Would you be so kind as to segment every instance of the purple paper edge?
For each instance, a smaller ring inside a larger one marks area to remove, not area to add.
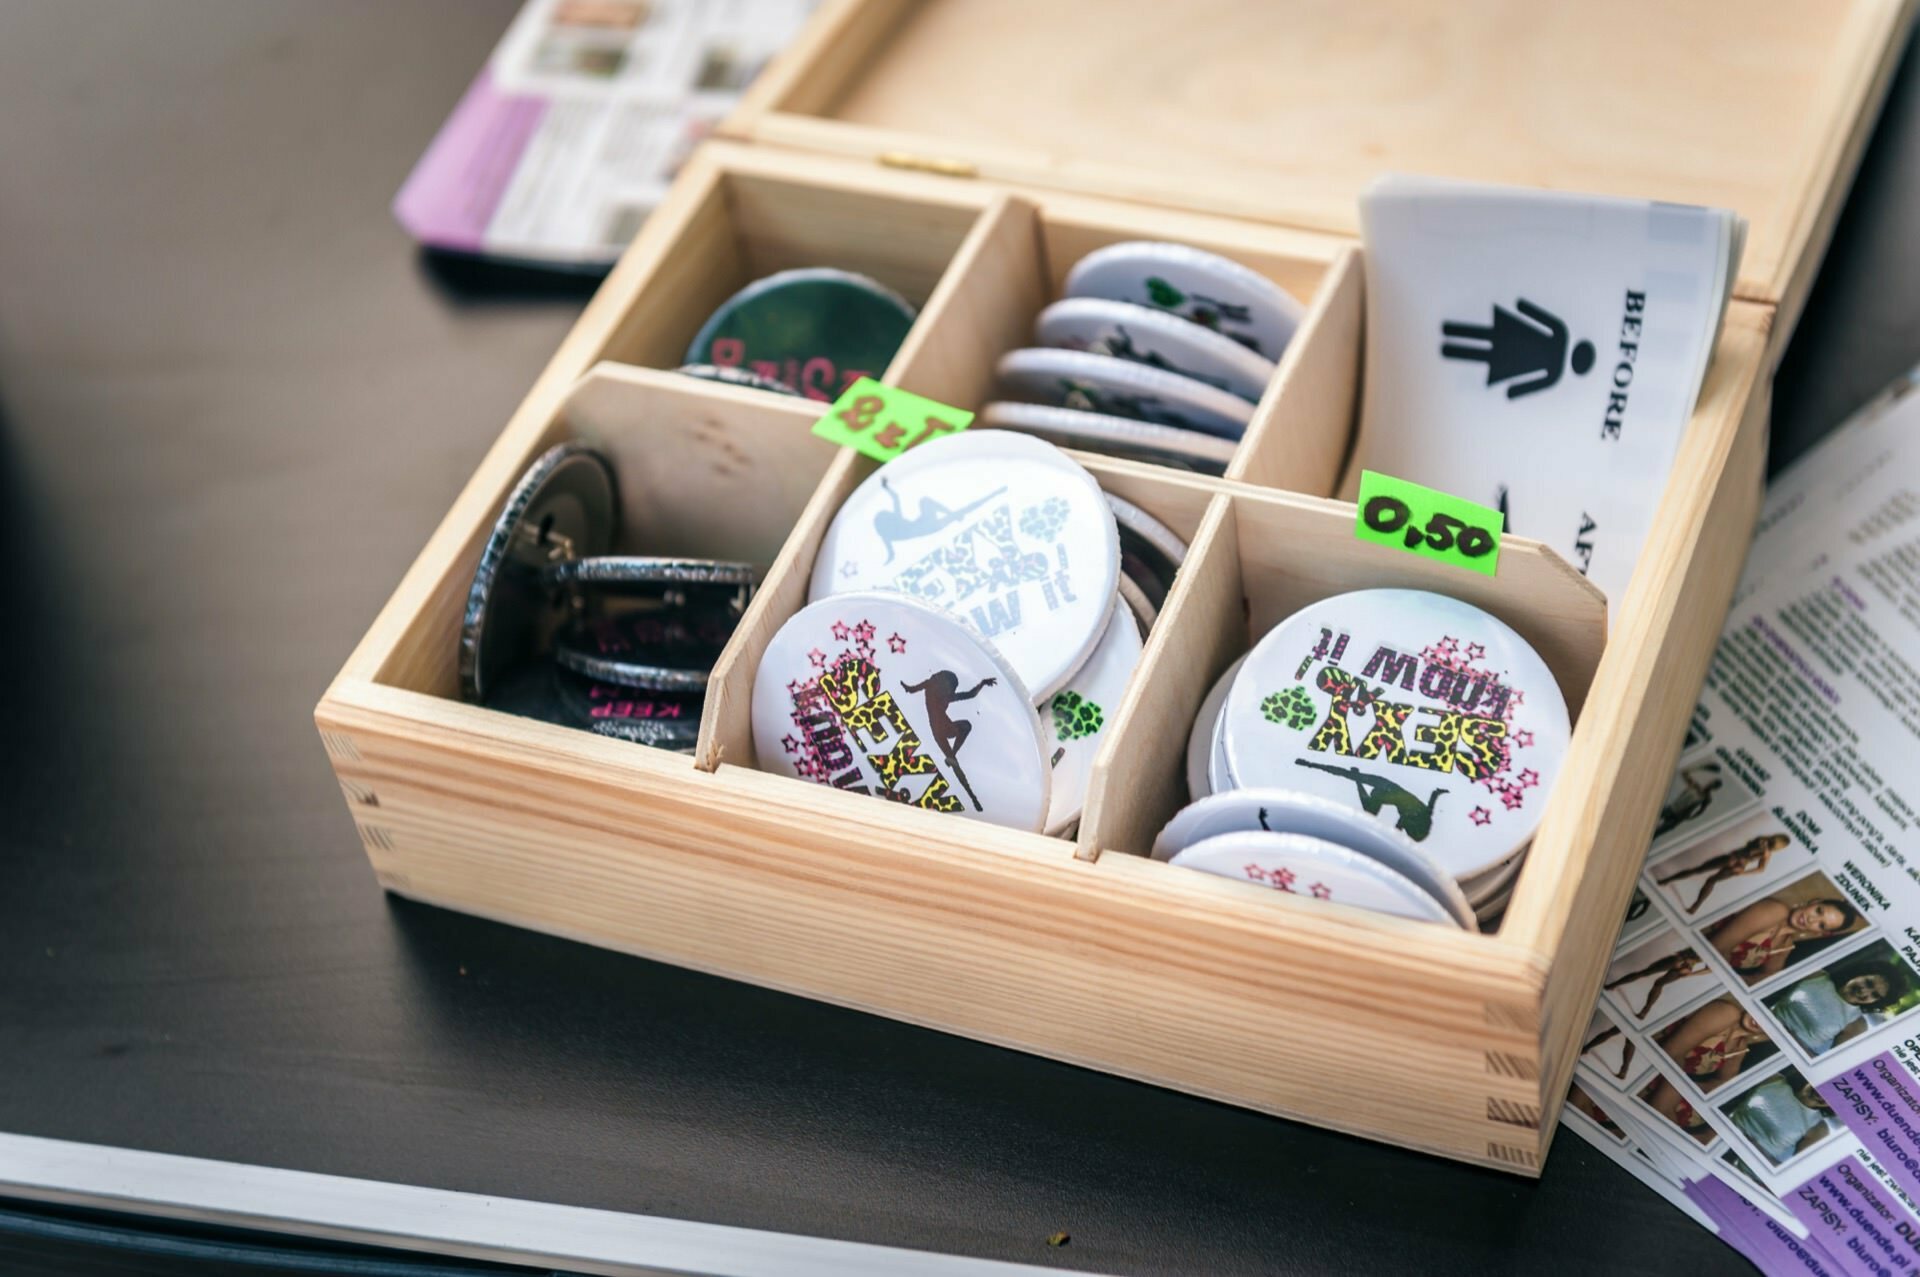
[[[505,95],[495,90],[490,68],[482,68],[393,199],[393,214],[407,232],[425,245],[474,253],[484,250],[486,230],[532,136],[546,114],[548,103],[539,97]]]

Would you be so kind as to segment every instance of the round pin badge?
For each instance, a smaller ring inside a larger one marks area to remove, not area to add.
[[[1504,914],[1510,905],[1515,890],[1511,884],[1486,904],[1477,907],[1476,916],[1480,928],[1492,928]]]
[[[1226,768],[1239,786],[1302,790],[1353,806],[1401,830],[1456,878],[1477,874],[1512,857],[1531,838],[1567,748],[1571,729],[1565,703],[1548,667],[1517,633],[1486,611],[1444,595],[1407,589],[1372,589],[1322,599],[1294,614],[1258,641],[1229,692],[1222,718],[1221,744]]]
[[[558,615],[550,590],[541,582],[541,572],[554,563],[605,552],[618,526],[618,497],[611,466],[601,454],[579,444],[556,445],[535,461],[514,486],[485,544],[467,598],[459,634],[459,681],[463,697],[472,702],[485,702],[496,679],[531,652],[542,628]]]
[[[605,658],[577,648],[555,648],[554,659],[561,667],[584,678],[636,690],[688,694],[702,692],[710,681],[710,667],[682,668],[650,664],[642,660]]]
[[[1220,477],[1234,457],[1237,442],[1199,432],[1051,405],[998,401],[984,406],[976,424],[1025,433],[1063,447]]]
[[[721,366],[709,364],[686,364],[676,369],[679,373],[698,379],[717,382],[789,396],[798,396],[800,392],[783,382],[759,374],[747,368]]]
[[[697,743],[698,733],[697,724],[690,732],[684,724],[644,718],[607,718],[594,721],[589,727],[595,734],[679,753],[692,753]]]
[[[1336,844],[1305,835],[1254,831],[1226,832],[1191,845],[1171,858],[1170,865],[1216,874],[1307,899],[1322,900],[1423,921],[1461,926],[1438,900],[1409,879],[1373,859]]]
[[[1050,700],[1042,717],[1051,734],[1052,796],[1045,832],[1058,835],[1079,819],[1083,808],[1093,759],[1123,697],[1144,650],[1140,630],[1127,610],[1115,607],[1102,638],[1087,661]]]
[[[1239,784],[1232,772],[1225,748],[1225,703],[1223,702],[1220,715],[1215,721],[1208,762],[1209,784],[1213,793],[1225,792],[1238,788]]]
[[[1158,608],[1142,587],[1129,576],[1122,574],[1117,581],[1118,594],[1124,606],[1133,616],[1141,633],[1148,633],[1157,620]]]
[[[1183,429],[1237,441],[1250,423],[1255,406],[1236,396],[1193,379],[1140,364],[1081,351],[1046,348],[1029,348],[1008,352],[995,367],[1001,390],[1012,398]]]
[[[1220,334],[1268,360],[1277,361],[1304,317],[1304,308],[1278,285],[1235,261],[1185,245],[1142,241],[1111,244],[1082,258],[1068,273],[1064,290],[1068,298],[1106,298],[1170,312]]]
[[[832,401],[859,376],[880,377],[904,340],[917,312],[895,292],[864,276],[828,267],[785,270],[753,282],[723,303],[703,325],[688,348],[683,363],[745,369],[759,377],[791,387],[811,400]]]
[[[1211,780],[1211,766],[1220,715],[1229,689],[1245,660],[1244,655],[1231,664],[1212,685],[1196,714],[1190,733],[1186,757],[1186,771],[1189,796],[1195,802],[1215,792]]]
[[[1128,538],[1122,533],[1121,568],[1123,577],[1142,593],[1156,614],[1164,606],[1169,588],[1150,564],[1140,557],[1128,544]]]
[[[1120,576],[1117,524],[1093,476],[1049,444],[1020,434],[970,431],[928,442],[879,468],[846,499],[825,534],[813,571],[809,596],[816,600],[847,591],[878,589],[897,591],[956,612],[993,644],[1038,699],[1052,697],[1090,654],[1105,630]]]
[[[697,740],[701,706],[700,698],[643,693],[583,678],[546,661],[535,658],[504,673],[485,703],[487,708],[556,725],[591,730],[678,751],[690,751]],[[643,720],[653,725],[647,728],[624,729],[621,724]]]
[[[1183,808],[1162,830],[1151,849],[1154,859],[1170,859],[1186,848],[1224,833],[1260,831],[1304,835],[1332,843],[1367,856],[1416,884],[1437,900],[1460,927],[1475,926],[1475,913],[1459,885],[1433,859],[1403,835],[1349,806],[1295,791],[1242,789],[1212,795]]]
[[[1462,891],[1477,910],[1484,908],[1489,901],[1510,892],[1524,863],[1525,857],[1524,851],[1496,868],[1460,881]]]
[[[851,791],[1037,832],[1047,824],[1052,786],[1051,740],[1018,673],[958,616],[901,594],[875,591],[841,594],[811,603],[793,616],[771,639],[756,672],[750,713],[759,768]]]
[[[1156,570],[1163,570],[1168,581],[1184,560],[1188,547],[1182,539],[1163,523],[1134,503],[1108,492],[1107,501],[1112,508],[1124,539],[1131,535],[1157,554]]]
[[[681,670],[711,670],[734,631],[734,618],[718,609],[679,608],[670,610],[630,611],[574,624],[555,637],[555,655],[565,664],[565,654]]]
[[[1108,493],[1119,528],[1123,574],[1142,590],[1156,612],[1163,607],[1172,582],[1186,553],[1186,544],[1163,524],[1132,503]]]
[[[578,726],[582,724],[562,694],[555,669],[550,662],[537,658],[529,658],[500,673],[493,681],[484,703],[485,708],[555,725]]]
[[[758,580],[758,571],[753,565],[739,562],[638,556],[599,555],[551,563],[543,571],[543,577],[549,586],[751,586]]]
[[[1251,402],[1260,400],[1278,365],[1230,338],[1177,315],[1127,302],[1094,297],[1071,297],[1044,308],[1036,321],[1035,338],[1040,346],[1079,350],[1136,362],[1196,380]]]

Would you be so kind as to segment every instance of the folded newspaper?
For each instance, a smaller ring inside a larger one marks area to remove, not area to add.
[[[1920,394],[1917,368],[1770,485],[1749,559],[1658,822],[1579,1061],[1566,1124],[1771,1273],[1889,1274],[1920,1267],[1920,827],[1920,779],[1907,772],[1920,757]]]

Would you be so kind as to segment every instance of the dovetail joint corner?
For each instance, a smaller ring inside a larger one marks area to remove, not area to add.
[[[1538,1169],[1539,1157],[1533,1150],[1490,1141],[1486,1146],[1486,1154],[1489,1159],[1533,1170]]]
[[[1539,1129],[1541,1118],[1540,1110],[1534,1106],[1509,1100],[1489,1097],[1487,1101],[1487,1118],[1492,1121],[1535,1130]]]

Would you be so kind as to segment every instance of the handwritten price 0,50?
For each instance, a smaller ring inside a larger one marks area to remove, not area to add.
[[[891,419],[872,437],[875,444],[888,450],[905,451],[939,434],[950,433],[962,427],[928,415],[923,430],[907,440],[908,428]],[[863,431],[873,426],[887,404],[880,396],[866,395],[857,398],[836,415],[850,431]]]
[[[1411,549],[1424,544],[1441,552],[1452,548],[1468,558],[1477,558],[1490,552],[1496,544],[1493,534],[1484,528],[1471,525],[1451,515],[1438,512],[1429,517],[1423,527],[1414,525],[1412,508],[1398,497],[1382,494],[1371,497],[1362,508],[1362,516],[1367,526],[1377,532],[1389,534],[1404,530],[1404,544]]]

